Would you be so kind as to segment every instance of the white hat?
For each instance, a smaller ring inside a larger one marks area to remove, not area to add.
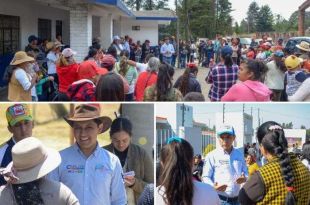
[[[310,44],[308,42],[304,41],[303,40],[300,44],[296,45],[296,47],[304,51],[310,52]]]
[[[117,35],[113,37],[113,40],[121,40],[119,36],[118,37]]]
[[[217,133],[217,135],[220,136],[223,134],[228,134],[232,136],[235,136],[235,132],[233,126],[227,124],[223,124],[218,128]]]
[[[77,54],[77,52],[76,52],[70,48],[67,48],[62,51],[62,55],[66,58],[70,57]]]
[[[11,183],[15,184],[20,184],[30,182],[38,179],[43,177],[52,171],[60,165],[61,159],[60,155],[57,150],[46,148],[41,142],[41,141],[36,138],[32,137],[28,137],[18,142],[13,146],[12,151],[12,157],[13,161],[7,166],[12,167],[16,173],[13,174],[19,179]]]

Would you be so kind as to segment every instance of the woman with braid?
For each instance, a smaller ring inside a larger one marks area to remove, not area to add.
[[[262,124],[258,129],[257,134],[257,138],[260,145],[260,149],[265,158],[267,158],[268,163],[262,167],[250,177],[239,193],[239,200],[241,204],[248,205],[254,204],[261,205],[259,204],[278,205],[310,205],[310,173],[306,167],[292,154],[288,154],[288,144],[284,134],[283,128],[277,123],[272,121],[269,121]]]

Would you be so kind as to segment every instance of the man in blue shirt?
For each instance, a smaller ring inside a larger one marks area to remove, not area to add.
[[[167,36],[165,39],[165,42],[161,47],[160,53],[163,55],[163,62],[168,63],[166,64],[172,65],[172,56],[175,52],[173,45],[169,43],[169,39]]]
[[[202,181],[211,185],[214,187],[218,194],[222,205],[239,205],[238,199],[238,195],[241,187],[240,185],[245,182],[248,176],[248,172],[246,164],[244,158],[243,154],[233,147],[233,143],[235,139],[235,134],[234,129],[232,126],[224,124],[219,128],[217,133],[221,147],[216,149],[211,152],[206,156],[203,171],[202,177]]]
[[[11,151],[13,146],[18,142],[21,140],[32,136],[32,131],[34,126],[32,117],[31,112],[29,108],[26,104],[15,104],[7,108],[6,112],[6,116],[8,124],[8,128],[9,132],[13,135],[8,141],[1,145],[0,146],[0,167],[6,167],[12,160],[12,155]],[[6,181],[4,180],[3,176],[0,176],[0,186],[5,185]]]
[[[123,205],[127,204],[127,200],[124,182],[122,176],[122,168],[117,156],[105,150],[98,145],[97,139],[97,135],[106,131],[110,128],[112,122],[110,117],[100,116],[100,105],[90,104],[81,104],[76,107],[74,113],[73,117],[65,117],[65,119],[72,128],[76,143],[70,147],[63,150],[60,153],[62,161],[59,167],[50,174],[50,178],[63,183],[68,186],[77,197],[81,205]]]

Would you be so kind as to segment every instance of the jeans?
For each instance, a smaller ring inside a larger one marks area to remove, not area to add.
[[[175,67],[176,61],[176,55],[172,55],[172,59],[171,64],[174,68]]]
[[[164,62],[170,65],[172,64],[172,57],[167,57],[163,56],[163,62]]]
[[[181,53],[180,58],[180,67],[182,68],[186,68],[186,55],[182,55]]]

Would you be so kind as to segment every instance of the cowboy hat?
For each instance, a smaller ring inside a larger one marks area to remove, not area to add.
[[[32,137],[28,137],[18,142],[13,146],[12,151],[12,162],[6,168],[10,167],[14,170],[13,172],[16,177],[17,181],[12,181],[13,184],[21,184],[29,182],[34,181],[43,177],[58,167],[61,162],[61,158],[59,152],[53,149],[50,149],[44,146],[41,141],[36,138]]]
[[[301,42],[301,43],[295,46],[298,48],[304,51],[310,52],[310,44],[308,42],[302,41]]]
[[[18,51],[20,52],[16,52],[13,59],[12,60],[10,64],[11,65],[16,66],[14,65],[19,65],[26,62],[30,62],[35,61],[35,59],[31,57],[28,56],[26,52],[22,51]]]
[[[76,122],[80,122],[84,121],[93,120],[97,119],[101,121],[103,125],[101,132],[102,133],[108,130],[110,127],[112,123],[112,121],[109,117],[105,116],[100,116],[100,105],[98,104],[81,104],[76,107],[75,108],[74,112],[72,117],[67,117],[69,116],[64,117],[64,118],[68,124],[72,127],[75,121]]]
[[[49,51],[55,48],[61,47],[65,46],[64,45],[57,41],[55,42],[48,42],[46,45],[46,51]]]

